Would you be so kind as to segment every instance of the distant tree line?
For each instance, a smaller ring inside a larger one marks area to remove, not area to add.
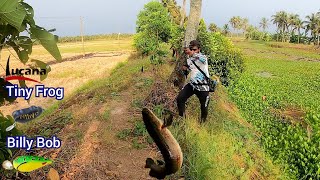
[[[228,23],[221,28],[219,28],[216,24],[212,23],[209,26],[209,30],[213,32],[220,32],[227,36],[231,36],[234,34],[239,34],[240,32],[248,39],[260,40],[269,41],[273,40],[281,42],[301,43],[308,44],[312,43],[316,45],[320,45],[320,12],[313,13],[307,16],[303,19],[297,14],[288,13],[284,11],[280,11],[273,15],[272,15],[270,20],[264,17],[261,20],[258,27],[249,24],[249,20],[246,18],[242,18],[239,16],[234,16],[230,19]],[[270,22],[276,26],[276,33],[272,34],[267,31]],[[230,27],[232,28],[234,33],[231,33]]]

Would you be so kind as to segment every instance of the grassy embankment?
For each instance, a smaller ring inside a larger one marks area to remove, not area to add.
[[[159,72],[155,75],[153,69],[148,59],[142,59],[138,57],[130,58],[126,63],[120,63],[111,73],[109,77],[107,72],[100,74],[100,76],[90,80],[83,85],[77,85],[82,87],[74,91],[63,101],[54,103],[39,119],[31,122],[22,128],[28,135],[38,135],[51,136],[55,134],[64,139],[67,147],[61,151],[56,160],[55,168],[62,171],[63,167],[67,161],[79,151],[77,148],[83,140],[85,129],[90,125],[92,118],[102,122],[101,127],[107,127],[99,132],[96,138],[100,139],[104,145],[108,146],[112,140],[109,130],[112,128],[109,124],[110,118],[114,118],[111,114],[112,104],[108,104],[109,101],[114,100],[121,102],[130,102],[132,116],[128,116],[128,121],[133,125],[129,128],[124,128],[119,130],[116,135],[118,139],[130,142],[135,149],[149,149],[153,146],[148,136],[143,124],[140,113],[142,106],[142,102],[150,91],[155,80],[165,80],[173,68],[168,63],[159,67]],[[197,119],[199,113],[198,102],[195,97],[191,98],[187,107],[188,118],[181,122],[175,121],[174,125],[170,128],[182,147],[184,155],[184,165],[181,173],[185,175],[186,179],[269,179],[285,178],[278,166],[273,165],[260,147],[258,141],[259,133],[240,116],[236,108],[227,96],[226,89],[220,86],[218,90],[211,98],[209,119],[207,123],[199,125]],[[81,44],[75,49],[68,44],[61,44],[61,52],[72,53],[74,52],[81,53]],[[119,95],[130,90],[133,94],[130,98]],[[111,40],[111,44],[99,48],[109,50],[113,45]],[[103,108],[96,113],[93,113],[96,106],[101,108],[103,103]],[[123,43],[124,47],[119,48],[122,50],[127,46],[129,47],[131,43]],[[77,128],[71,131],[70,126],[76,126]],[[140,72],[142,66],[144,66],[145,72]],[[91,50],[98,50],[94,46]],[[101,40],[96,40],[93,42],[98,42]],[[38,152],[42,154],[46,152]]]
[[[282,177],[282,173],[278,167],[274,165],[259,146],[258,140],[259,134],[239,114],[237,110],[227,96],[225,88],[219,87],[218,91],[211,97],[210,110],[209,118],[207,123],[199,125],[197,119],[199,112],[197,99],[193,97],[190,101],[187,110],[189,117],[182,122],[176,122],[170,128],[179,142],[184,152],[184,165],[182,173],[188,179],[261,179],[277,179]],[[132,88],[133,96],[130,103],[133,109],[136,113],[133,117],[129,118],[134,125],[130,128],[126,128],[119,131],[117,135],[118,138],[131,142],[134,148],[142,149],[150,147],[150,139],[147,134],[139,114],[142,106],[142,102],[150,90],[155,79],[165,80],[173,68],[167,64],[161,66],[157,75],[154,75],[153,68],[147,59],[134,58],[125,63],[121,63],[113,72],[109,78],[95,79],[83,86],[71,96],[62,102],[56,104],[49,109],[42,118],[32,124],[32,132],[41,135],[46,135],[59,133],[67,124],[78,124],[89,120],[82,119],[80,122],[75,121],[69,111],[70,118],[65,121],[61,121],[61,125],[56,125],[56,122],[48,120],[45,124],[41,123],[41,119],[48,117],[60,107],[64,107],[63,104],[78,103],[83,103],[80,97],[75,103],[73,97],[78,96],[86,97],[86,95],[91,94],[95,102],[107,102],[111,99],[116,98],[123,101],[128,101],[118,95]],[[97,116],[107,121],[110,116],[110,112],[106,107],[106,111]],[[81,131],[71,132],[68,137],[77,137],[81,142]],[[60,109],[59,114],[68,113],[69,109]],[[146,72],[140,74],[140,70],[143,65]],[[106,138],[110,136],[101,136],[101,138]]]

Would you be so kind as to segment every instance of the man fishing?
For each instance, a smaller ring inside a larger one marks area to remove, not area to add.
[[[210,100],[209,93],[209,87],[206,78],[203,73],[209,78],[208,63],[207,57],[200,52],[201,45],[198,40],[194,40],[190,42],[189,49],[187,47],[185,51],[189,56],[186,63],[182,68],[186,75],[190,73],[190,79],[186,85],[182,89],[179,93],[177,97],[177,104],[180,117],[181,116],[185,116],[185,103],[192,95],[196,94],[196,95],[200,102],[201,108],[201,114],[200,123],[205,122],[207,118],[208,112],[209,98]]]

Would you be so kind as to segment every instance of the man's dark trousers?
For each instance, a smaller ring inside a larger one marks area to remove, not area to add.
[[[188,84],[184,86],[184,87],[180,92],[177,97],[177,104],[180,117],[185,115],[185,104],[188,98],[189,98],[193,95],[196,94],[200,102],[201,106],[201,118],[200,122],[205,122],[208,114],[208,107],[210,98],[209,97],[209,92],[207,91],[199,91],[193,88],[191,84],[189,82]]]

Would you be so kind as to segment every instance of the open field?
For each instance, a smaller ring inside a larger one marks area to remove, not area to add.
[[[44,61],[45,62],[52,62],[56,64],[50,65],[52,70],[47,77],[48,78],[41,82],[47,87],[65,87],[65,96],[68,96],[82,85],[89,81],[97,78],[106,77],[114,67],[117,64],[126,60],[129,56],[131,51],[131,38],[121,40],[98,40],[87,42],[85,42],[85,48],[86,54],[94,53],[92,55],[85,58],[77,58],[71,61],[59,63],[50,56],[42,46],[38,45],[34,46],[33,51],[32,58]],[[64,59],[67,59],[76,56],[82,55],[82,44],[76,43],[62,43],[58,45]],[[23,108],[29,106],[25,100],[19,98],[18,103],[1,107],[0,110],[5,114],[11,114],[13,110]],[[56,100],[53,98],[31,98],[30,104],[43,106],[45,108],[50,107]],[[22,68],[25,66],[13,56],[11,55],[10,68],[14,68],[17,67]],[[7,58],[10,53],[9,50],[3,50],[1,57],[1,65],[5,68]],[[27,86],[33,86],[36,84],[28,81]],[[40,79],[36,76],[29,76],[35,79]],[[14,54],[16,53],[11,49],[10,51]],[[5,72],[1,70],[3,75]]]
[[[232,98],[237,104],[246,119],[257,127],[262,134],[262,143],[265,148],[274,158],[275,162],[284,162],[288,163],[287,170],[299,178],[319,178],[320,168],[319,164],[320,160],[319,147],[320,130],[320,100],[320,58],[319,51],[303,45],[294,45],[283,43],[278,43],[254,41],[242,41],[236,40],[235,45],[242,49],[245,56],[246,71],[241,76],[230,88],[230,94]]]

